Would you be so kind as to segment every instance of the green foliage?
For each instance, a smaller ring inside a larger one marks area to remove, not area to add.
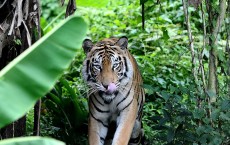
[[[41,121],[41,136],[49,136],[63,141],[71,145],[80,144],[84,145],[88,144],[87,137],[87,128],[88,108],[86,88],[80,76],[81,74],[81,69],[82,61],[84,56],[83,51],[79,50],[76,54],[76,59],[72,63],[68,70],[57,83],[50,93],[47,94],[45,98],[41,101],[43,102],[42,106]]]
[[[143,119],[143,123],[146,139],[146,144],[151,145],[156,145],[169,144],[173,145],[194,144],[211,144],[216,145],[229,143],[230,130],[229,120],[230,116],[229,109],[229,97],[227,94],[227,76],[225,75],[228,68],[227,63],[227,57],[223,49],[226,42],[226,33],[222,29],[219,37],[218,56],[220,60],[221,69],[218,70],[218,77],[220,90],[217,103],[209,104],[207,99],[211,92],[205,92],[201,81],[195,82],[192,73],[191,53],[189,50],[189,43],[184,18],[183,7],[181,1],[163,0],[158,3],[150,0],[132,1],[131,0],[125,1],[117,0],[119,1],[110,1],[106,8],[80,8],[76,11],[76,15],[84,16],[89,25],[89,29],[88,35],[93,41],[97,41],[107,37],[113,36],[118,37],[125,35],[129,38],[129,48],[136,58],[143,76],[146,95],[146,102],[144,108]],[[58,87],[62,91],[62,95],[57,98],[64,98],[71,102],[71,97],[75,96],[67,88],[71,87],[77,95],[78,100],[83,103],[86,110],[86,89],[81,77],[81,67],[84,55],[83,51],[79,51],[76,58],[69,69],[69,72],[65,74],[63,78],[68,82],[69,86],[64,86],[59,82],[51,93]],[[62,130],[61,126],[65,126],[66,133],[72,131],[68,126],[63,112],[60,112],[57,106],[53,108],[46,102],[56,103],[48,97],[45,101],[45,108],[49,110],[43,120],[49,118],[55,122],[47,125],[51,132],[46,134],[60,138],[65,133],[56,131],[51,126]],[[189,6],[188,10],[191,16],[191,27],[194,40],[195,55],[202,51],[203,47],[203,32],[202,19],[200,10]],[[82,136],[75,133],[75,139],[69,136],[65,136],[62,140],[69,141],[70,144],[86,144],[84,137],[88,135],[85,131]],[[203,59],[205,74],[204,74],[207,79],[208,61],[209,55],[208,53],[209,47],[207,46],[203,51]],[[142,30],[140,3],[145,3],[145,29]],[[61,102],[62,109],[67,105]],[[76,112],[70,111],[70,115]],[[198,59],[195,64],[199,64]],[[70,140],[75,140],[75,142],[70,142]],[[56,125],[59,123],[63,125]]]
[[[80,47],[81,43],[86,32],[86,25],[82,18],[76,17],[72,17],[62,22],[59,26],[54,29],[48,34],[42,38],[29,48],[22,54],[5,67],[0,73],[0,114],[1,118],[0,123],[0,128],[14,121],[24,115],[35,103],[40,97],[45,95],[55,83],[58,78],[69,65],[72,59],[74,58],[76,50]],[[44,138],[36,137],[31,137],[29,138],[21,138],[9,139],[1,141],[0,144],[5,145],[30,145],[47,144],[64,145],[64,143],[53,139]],[[80,108],[74,108],[75,114],[81,117],[85,115]],[[75,98],[71,98],[74,105],[79,107],[78,100]],[[67,87],[69,85],[63,80],[60,81]],[[67,89],[73,94],[74,92],[69,88]],[[77,121],[83,121],[78,118]],[[27,118],[31,119],[31,116]]]
[[[92,0],[76,0],[77,6],[87,7],[102,8],[106,6],[108,4],[109,0],[102,0],[98,1]]]
[[[143,75],[147,95],[146,98],[146,104],[144,108],[144,112],[143,123],[147,140],[147,144],[191,144],[196,143],[220,144],[228,139],[229,132],[221,130],[222,127],[218,126],[220,119],[215,121],[208,117],[207,111],[210,107],[215,110],[219,110],[221,104],[216,104],[215,106],[211,106],[204,101],[201,105],[206,109],[200,110],[197,105],[197,98],[205,99],[205,95],[201,87],[201,82],[195,83],[191,73],[192,66],[190,53],[188,49],[188,40],[186,31],[184,25],[184,16],[181,2],[177,1],[161,1],[160,5],[148,0],[145,4],[145,14],[146,18],[145,25],[145,31],[141,31],[140,7],[136,1],[127,5],[115,6],[110,9],[110,7],[104,12],[93,10],[89,11],[90,15],[85,16],[90,24],[90,31],[89,36],[94,40],[99,40],[105,37],[126,35],[129,39],[129,45],[132,52],[136,57]],[[202,47],[202,30],[201,16],[194,8],[190,7],[189,12],[191,13],[192,29],[194,38],[197,43],[194,44],[199,52]],[[221,120],[221,124],[227,128],[227,114],[222,112],[225,120]],[[196,130],[203,126],[206,130],[199,135]],[[223,94],[220,102],[226,102],[226,93],[222,92]],[[216,125],[211,126],[211,122]],[[205,59],[202,62],[207,63]]]
[[[73,58],[76,51],[80,46],[84,36],[86,32],[86,26],[83,20],[77,17],[74,17],[63,22],[60,26],[56,28],[50,33],[42,38],[29,49],[26,50],[23,54],[18,57],[11,63],[4,68],[0,73],[0,100],[2,100],[0,106],[0,114],[1,118],[0,123],[0,128],[17,119],[21,117],[32,107],[39,97],[45,95],[50,89],[63,71],[66,69]],[[10,108],[7,106],[12,106]]]
[[[53,27],[59,23],[59,22],[65,18],[65,13],[66,3],[64,3],[64,6],[61,6],[61,3],[58,3],[57,0],[42,0],[41,3],[42,10],[41,11],[42,17],[40,19],[40,25],[42,29],[42,32],[45,34],[50,31],[51,31]]]
[[[65,11],[65,6],[61,7],[60,5],[62,5],[58,2],[56,1],[58,0],[43,0],[41,1],[42,11],[42,21],[40,22],[46,21],[50,22],[51,21],[57,16],[61,13],[62,13],[62,17],[58,19],[57,23],[58,22],[60,22],[60,20],[64,18],[64,13],[61,12]],[[43,23],[42,26],[44,26]]]
[[[43,110],[45,109],[46,111],[42,111],[42,126],[47,129],[41,132],[42,135],[48,135],[61,140],[67,143],[68,144],[76,144],[83,143],[84,139],[86,143],[85,137],[81,139],[81,137],[79,140],[79,136],[87,133],[87,126],[86,126],[88,114],[86,113],[88,112],[87,107],[87,99],[83,98],[74,84],[72,84],[77,82],[75,82],[67,81],[64,77],[60,79],[60,81],[55,86],[51,92],[44,98],[43,103]],[[52,122],[52,126],[51,128],[50,122]]]

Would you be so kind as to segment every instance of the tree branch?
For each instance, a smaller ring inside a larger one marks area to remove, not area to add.
[[[145,26],[145,14],[144,7],[144,3],[141,4],[142,10],[141,8],[142,12],[142,30],[144,30]]]
[[[183,0],[182,0],[184,13],[185,16],[187,29],[188,33],[189,41],[189,45],[191,53],[192,58],[191,63],[192,61],[192,73],[196,83],[198,82],[196,71],[195,66],[196,66],[195,55],[194,46],[192,33],[191,31],[190,20],[187,7],[187,3]]]
[[[191,58],[192,68],[192,73],[195,81],[197,92],[199,92],[198,85],[198,80],[196,66],[195,54],[194,45],[192,33],[191,29],[190,20],[188,12],[188,6],[186,0],[182,0],[184,13],[186,21],[187,30],[189,39],[189,44],[192,60]],[[201,99],[199,93],[197,96],[197,107],[200,108],[201,108]],[[198,120],[198,125],[201,125],[201,120]]]
[[[199,55],[199,62],[200,66],[199,66],[201,70],[201,73],[203,85],[204,92],[206,92],[206,86],[207,88],[206,82],[204,69],[203,60],[203,52],[206,46],[206,29],[205,16],[203,8],[203,4],[201,2],[201,12],[203,27],[203,47]]]

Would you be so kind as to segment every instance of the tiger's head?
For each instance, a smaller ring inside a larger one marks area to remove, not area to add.
[[[85,39],[82,46],[86,54],[86,58],[83,64],[83,68],[82,72],[83,74],[83,78],[94,92],[102,92],[106,95],[108,96],[120,91],[121,88],[125,88],[125,87],[132,78],[133,76],[133,70],[132,63],[130,60],[130,53],[129,53],[127,48],[128,44],[128,40],[127,37],[122,37],[118,39],[117,38],[105,39],[95,44],[90,40],[89,39]]]

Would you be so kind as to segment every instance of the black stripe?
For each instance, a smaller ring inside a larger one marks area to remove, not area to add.
[[[137,118],[139,121],[142,116],[143,108],[143,104],[141,104],[139,108],[137,109],[139,109],[138,112]]]
[[[94,49],[94,51],[91,56],[91,57],[95,55],[97,52],[101,50],[99,47],[98,49]]]
[[[138,106],[141,104],[143,99],[142,90],[140,88],[138,97],[137,99],[138,103]]]
[[[123,90],[124,92],[125,90],[125,89],[127,86],[127,84],[128,86],[130,82],[128,82],[124,85]],[[132,83],[129,90],[129,93],[132,88]]]
[[[103,91],[99,91],[98,94],[104,102],[106,104],[110,104],[112,100],[112,99],[109,101],[108,101],[104,99],[103,94],[104,92]]]
[[[138,104],[142,105],[143,103],[143,95],[141,95],[141,102],[138,101]]]
[[[100,99],[104,100],[103,96],[101,95],[103,95],[103,91],[100,90],[98,93],[98,95],[102,98]]]
[[[119,91],[117,91],[114,93],[115,95],[114,99],[117,95],[118,95]]]
[[[141,108],[141,111],[139,112],[137,118],[136,116],[136,120],[137,120],[141,121],[143,112]]]
[[[108,128],[108,125],[104,124],[102,120],[101,122],[101,120],[96,118],[97,117],[94,117],[91,111],[89,111],[91,116],[97,121],[101,123],[104,127]]]
[[[127,85],[131,82],[128,82],[124,85],[126,89]],[[130,88],[131,90],[131,87]]]
[[[111,50],[107,50],[107,53],[110,54],[114,54],[114,51],[116,51],[112,48],[109,49]]]
[[[130,94],[130,89],[129,91],[125,97],[119,102],[117,103],[116,107],[119,107],[117,106],[123,102],[123,101],[127,99],[129,94]]]
[[[112,99],[110,100],[109,101],[104,99],[103,94],[104,92],[103,91],[99,91],[99,93],[98,93],[101,98],[104,102],[106,104],[110,104],[112,101]]]
[[[138,104],[139,102],[139,98],[141,94],[141,92],[137,91],[139,92],[137,100],[138,100]],[[140,91],[141,91],[141,90],[140,89]]]
[[[90,99],[90,103],[91,101],[93,105],[96,110],[101,113],[109,113],[109,110],[107,111],[102,110],[96,106],[91,98]]]
[[[100,140],[105,141],[105,138],[101,137],[100,136]]]
[[[89,73],[89,65],[90,61],[88,60],[87,59],[86,66],[86,72]]]
[[[99,57],[101,54],[102,56],[104,52],[103,51],[98,53]]]
[[[114,93],[114,97],[112,99],[108,100],[104,100],[105,105],[106,104],[110,104],[117,96],[119,92],[117,91],[115,92]]]
[[[123,102],[123,101],[127,99],[127,97],[123,98],[116,106],[117,108],[119,104]]]
[[[117,103],[116,107],[120,104],[127,98],[129,98],[126,96],[129,96],[131,89],[131,87],[128,92],[125,96],[121,101]],[[125,89],[126,87],[129,83],[129,81],[126,85],[125,83]]]
[[[126,73],[126,71],[123,76],[125,76],[120,79],[119,80],[120,83],[123,79],[128,77]]]
[[[142,88],[141,91],[141,105],[143,102],[144,94],[143,96],[144,93]]]
[[[144,93],[142,88],[141,91],[140,98],[141,96],[140,100],[141,99],[139,106],[140,105],[138,109],[139,109],[138,112],[138,114],[137,119],[141,120],[140,119],[142,115],[143,108],[143,104],[144,97],[143,93]],[[139,101],[138,102],[139,104]]]
[[[109,99],[111,100],[104,100],[105,105],[106,104],[110,104],[111,103],[113,99]]]
[[[108,49],[108,48],[105,44],[104,49]]]
[[[118,70],[118,72],[121,72],[122,67],[121,69],[121,63],[119,63]]]
[[[93,95],[93,96],[98,103],[103,106],[105,104],[103,104],[99,101],[95,95]]]
[[[91,80],[90,79],[90,75],[87,76],[87,81]]]
[[[111,47],[110,48],[111,50],[116,51],[116,49]]]
[[[92,77],[90,80],[94,83],[96,83],[96,79]]]
[[[110,104],[112,101],[116,96],[113,98],[109,100],[105,100],[103,96],[102,96],[104,92],[103,91],[99,91],[98,94],[104,102],[106,104]]]
[[[89,69],[91,70],[89,70],[92,75],[95,76],[95,73],[92,65],[90,65]],[[89,72],[88,71],[88,73],[89,73]]]
[[[128,103],[130,104],[128,104],[122,109],[119,111],[121,112],[127,108],[133,101],[133,99]]]
[[[126,69],[126,73],[128,71],[128,67],[126,58],[124,57],[123,57]]]

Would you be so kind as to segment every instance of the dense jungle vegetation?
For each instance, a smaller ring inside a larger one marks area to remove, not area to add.
[[[129,49],[135,57],[137,61],[144,80],[144,86],[146,93],[146,101],[144,106],[143,123],[146,145],[225,145],[230,144],[230,43],[230,1],[224,0],[217,1],[185,0],[178,1],[174,0],[156,0],[158,1],[146,0],[135,1],[129,0],[117,0],[115,1],[103,0],[89,4],[76,0],[77,11],[73,14],[84,18],[88,25],[87,37],[95,42],[105,38],[127,36],[129,40]],[[88,114],[87,93],[87,87],[82,78],[81,73],[82,65],[85,55],[82,49],[78,49],[74,60],[50,92],[42,98],[41,111],[40,136],[48,136],[62,141],[69,145],[87,145],[87,118]],[[62,8],[57,0],[41,0],[41,25],[42,35],[45,35],[60,23],[65,17],[65,13],[66,3]],[[26,128],[26,135],[29,136],[33,134],[34,110],[32,109],[27,113]]]

